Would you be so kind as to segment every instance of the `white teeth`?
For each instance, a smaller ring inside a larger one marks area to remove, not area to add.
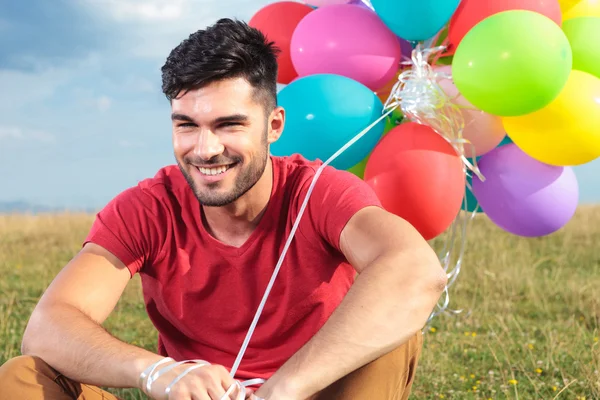
[[[209,175],[216,175],[224,172],[230,167],[228,166],[219,166],[221,167],[210,168],[198,167],[198,169],[202,174]]]

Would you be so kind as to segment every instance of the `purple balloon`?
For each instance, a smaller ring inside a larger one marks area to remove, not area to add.
[[[402,57],[401,55],[401,61],[407,61],[411,60],[412,56],[413,47],[411,43],[404,39],[396,35],[400,43]],[[375,12],[371,7],[361,0],[349,0],[348,4],[356,5],[363,8],[368,9]]]
[[[552,166],[533,159],[514,144],[508,144],[497,148],[482,156],[478,164],[481,171],[486,180],[483,182],[476,177],[473,178],[473,192],[482,209],[494,223],[507,232],[520,236],[529,237],[545,236],[557,231],[570,221],[577,209],[579,197],[579,186],[574,172],[571,167]]]

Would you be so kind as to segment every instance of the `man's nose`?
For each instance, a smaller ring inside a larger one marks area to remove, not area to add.
[[[224,152],[224,147],[221,143],[218,136],[214,134],[211,130],[206,129],[201,131],[198,136],[197,141],[195,145],[194,152],[197,156],[204,160],[209,160],[216,156]]]

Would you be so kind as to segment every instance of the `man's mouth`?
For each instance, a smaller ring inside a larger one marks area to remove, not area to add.
[[[201,173],[204,175],[210,176],[214,176],[219,175],[224,173],[235,165],[235,163],[233,164],[226,165],[211,167],[196,167],[199,171]]]

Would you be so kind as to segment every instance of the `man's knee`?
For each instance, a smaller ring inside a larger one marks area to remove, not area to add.
[[[43,360],[37,357],[27,356],[19,356],[9,360],[0,367],[0,388],[2,388],[1,392],[7,395],[11,394],[19,393],[22,388],[24,383],[35,382],[38,372],[47,365]]]
[[[0,382],[3,382],[10,377],[13,378],[17,376],[21,376],[28,373],[32,373],[37,370],[36,366],[45,363],[40,358],[31,356],[20,356],[10,359],[0,367]]]
[[[416,369],[420,356],[423,343],[423,338],[421,332],[419,332],[403,345],[349,374],[325,389],[314,398],[318,400],[342,400],[365,399],[390,400],[405,400],[409,396],[416,373]]]

